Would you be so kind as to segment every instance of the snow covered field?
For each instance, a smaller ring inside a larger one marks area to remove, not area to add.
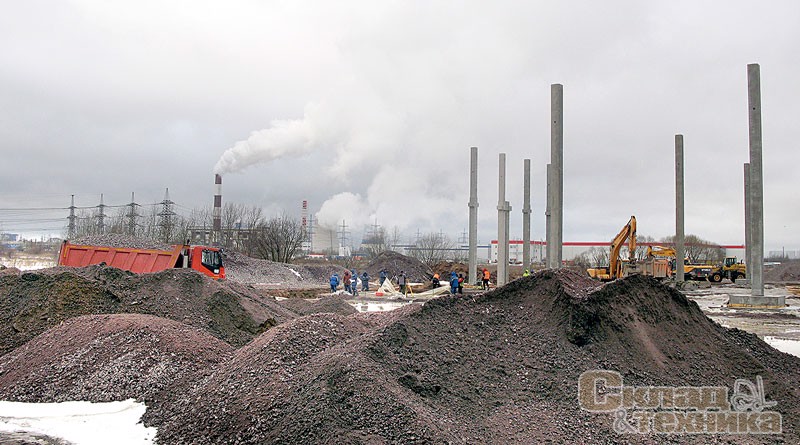
[[[44,443],[66,443],[80,445],[144,445],[153,443],[156,432],[156,428],[148,428],[138,422],[146,409],[146,405],[130,400],[105,403],[77,402],[49,403],[27,403],[0,401],[0,442],[5,443],[4,437],[14,438],[13,434],[6,435],[4,433],[23,432],[39,439],[44,436]]]

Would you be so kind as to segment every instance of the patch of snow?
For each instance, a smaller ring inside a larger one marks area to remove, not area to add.
[[[13,432],[32,432],[63,439],[77,445],[96,445],[115,444],[119,445],[138,444],[153,444],[157,428],[148,428],[139,422],[146,409],[146,405],[131,399],[123,401],[97,403],[78,401],[55,403],[31,403],[0,401],[0,431]]]
[[[298,272],[291,268],[289,268],[290,271],[295,274],[298,278],[302,279],[301,275]]]

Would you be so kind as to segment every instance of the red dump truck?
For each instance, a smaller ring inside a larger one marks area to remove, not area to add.
[[[225,279],[225,274],[220,251],[216,248],[202,246],[176,245],[170,250],[143,249],[92,245],[79,245],[64,241],[61,248],[57,264],[61,266],[83,267],[96,264],[104,263],[110,266],[136,273],[151,273],[173,268],[191,268],[215,279]]]

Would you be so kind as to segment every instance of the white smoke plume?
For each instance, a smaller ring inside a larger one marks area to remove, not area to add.
[[[360,194],[356,194],[348,192],[344,192],[335,195],[325,201],[321,207],[320,211],[316,213],[316,220],[319,225],[325,228],[335,230],[341,225],[344,220],[349,227],[359,227],[368,224],[372,217],[372,213],[369,206],[365,201]]]
[[[240,171],[255,164],[264,163],[287,156],[300,156],[313,150],[315,146],[315,138],[316,130],[311,118],[312,114],[307,107],[306,114],[303,119],[285,120],[273,120],[269,128],[253,132],[247,140],[239,141],[225,151],[214,167],[214,173],[223,174]]]

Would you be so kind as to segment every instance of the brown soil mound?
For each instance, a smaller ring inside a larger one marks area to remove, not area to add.
[[[108,266],[92,266],[84,268],[72,268],[60,267],[15,275],[0,275],[0,354],[7,352],[63,321],[76,316],[91,314],[134,313],[150,314],[182,322],[205,330],[234,346],[241,346],[266,329],[297,316],[271,299],[262,297],[248,287],[232,283],[215,281],[190,269],[170,269],[158,273],[137,275]]]
[[[5,275],[19,275],[21,272],[21,270],[15,267],[9,267],[1,266],[0,269],[0,276]]]
[[[401,271],[404,271],[409,282],[429,282],[434,273],[425,264],[414,258],[403,255],[393,251],[384,251],[376,256],[365,268],[369,275],[371,281],[379,281],[380,270],[387,270],[387,278],[392,278],[400,274]]]
[[[331,296],[326,296],[315,299],[292,298],[277,301],[279,304],[300,315],[307,315],[321,313],[329,313],[343,315],[353,314],[359,312],[351,304],[347,303],[343,297],[339,295],[333,295]]]
[[[787,282],[796,283],[800,282],[800,261],[787,261],[780,264],[764,267],[764,281],[771,283],[785,283]]]
[[[75,400],[105,402],[133,398],[150,403],[164,399],[161,393],[202,377],[214,366],[232,355],[234,351],[229,345],[201,330],[178,322],[148,315],[121,314],[117,315],[94,315],[72,318],[38,336],[29,342],[0,358],[0,399],[27,402],[57,402]]]
[[[159,425],[159,438],[166,443],[303,443],[662,443],[773,443],[777,440],[796,444],[800,439],[800,393],[796,388],[800,359],[776,351],[752,334],[724,329],[703,315],[698,306],[677,292],[647,277],[634,276],[602,286],[579,274],[563,270],[542,272],[473,298],[445,297],[389,313],[348,316],[317,315],[294,320],[263,334],[175,404],[165,405],[166,413],[153,415],[167,421]],[[776,409],[782,413],[784,436],[620,436],[612,430],[612,415],[582,412],[577,401],[577,381],[582,372],[593,369],[620,371],[626,385],[724,386],[731,389],[736,378],[763,377],[767,401],[779,401]]]

